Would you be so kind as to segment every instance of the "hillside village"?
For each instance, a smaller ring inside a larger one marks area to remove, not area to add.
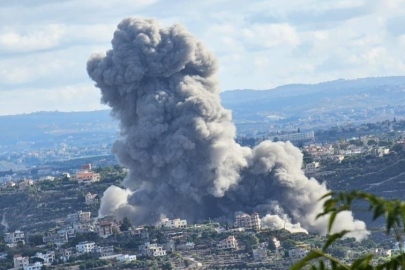
[[[322,246],[326,238],[317,235],[289,232],[288,228],[276,230],[262,226],[259,214],[236,212],[232,222],[219,223],[209,220],[195,224],[180,217],[163,218],[159,223],[134,226],[128,217],[118,220],[112,216],[99,217],[98,211],[102,194],[111,185],[120,186],[127,173],[126,169],[118,165],[111,166],[112,160],[85,158],[59,163],[56,167],[48,166],[39,174],[33,174],[29,171],[4,173],[1,178],[0,199],[1,236],[0,249],[0,269],[182,269],[285,269],[307,254],[309,250]],[[346,134],[335,141],[317,142],[315,133],[308,132],[279,136],[275,140],[291,140],[302,149],[304,158],[302,169],[307,175],[326,182],[332,190],[370,189],[375,193],[390,197],[400,196],[401,189],[390,190],[401,182],[405,160],[405,139],[401,128],[403,122],[385,122],[382,132],[353,137],[352,130],[340,130],[337,134]],[[366,252],[373,252],[375,261],[383,261],[399,251],[399,246],[395,241],[373,233],[370,239],[357,243],[352,239],[341,240],[338,245],[330,249],[331,254],[350,262]],[[363,181],[361,175],[367,175],[367,181]]]
[[[62,173],[60,177],[43,179],[35,181],[24,179],[12,185],[8,182],[2,186],[0,198],[6,207],[1,210],[3,235],[0,246],[0,269],[91,269],[95,268],[112,269],[285,269],[307,254],[310,249],[322,246],[325,239],[321,236],[302,233],[293,233],[284,229],[278,230],[262,227],[258,213],[236,213],[233,222],[221,224],[210,220],[197,224],[191,224],[182,218],[162,219],[158,224],[145,224],[141,226],[133,226],[129,218],[118,220],[112,216],[99,217],[97,212],[102,194],[106,187],[112,183],[119,184],[126,175],[126,170],[118,166],[103,168],[92,168],[91,164],[84,164],[74,174]],[[394,241],[386,241],[379,245],[370,240],[365,240],[359,244],[353,239],[341,240],[341,245],[334,247],[330,252],[351,261],[364,252],[374,252],[376,260],[383,260],[398,252]]]

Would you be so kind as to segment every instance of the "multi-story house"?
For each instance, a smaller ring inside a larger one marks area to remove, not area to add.
[[[38,252],[31,258],[38,258],[42,260],[44,265],[50,266],[55,260],[55,252],[53,251],[47,251],[45,254],[40,252]]]
[[[45,243],[49,243],[53,244],[57,246],[60,246],[64,244],[68,243],[68,236],[66,231],[62,230],[55,233],[49,233],[43,237],[43,242]]]
[[[155,257],[164,256],[166,255],[166,250],[164,250],[162,246],[158,246],[157,244],[150,244],[150,242],[147,242],[143,245],[139,246],[139,251],[140,251],[142,255],[147,256]]]
[[[96,200],[97,194],[93,194],[89,192],[85,195],[85,204],[90,205],[91,205],[97,202],[97,198]]]
[[[85,241],[87,242],[81,242],[76,245],[76,249],[78,253],[88,253],[92,252],[95,248],[96,246],[95,242],[91,242]]]
[[[108,237],[113,235],[113,232],[114,226],[112,222],[101,222],[96,225],[96,229],[99,236],[103,238],[108,238]]]
[[[29,265],[29,257],[24,257],[19,254],[15,254],[13,258],[14,268],[16,269],[20,269],[25,267]]]
[[[233,236],[229,236],[229,237],[225,239],[220,241],[216,246],[218,250],[233,249],[237,249],[238,247],[238,243],[235,237]]]
[[[131,255],[126,254],[122,255],[118,257],[117,256],[117,261],[122,262],[131,262],[136,260],[136,255]]]
[[[308,253],[309,247],[307,244],[300,244],[302,245],[297,245],[295,248],[288,251],[288,255],[290,258],[297,259],[305,257]]]
[[[4,237],[5,243],[6,241],[7,246],[11,247],[15,247],[19,242],[23,244],[25,244],[25,235],[23,231],[17,230],[15,232],[11,233],[6,233]]]
[[[92,249],[92,253],[97,255],[99,257],[109,256],[114,254],[114,247],[112,246],[101,247],[99,246],[95,246],[93,250]]]
[[[41,270],[43,266],[44,265],[40,262],[35,262],[34,264],[30,264],[26,266],[23,267],[23,270]]]
[[[172,229],[179,228],[186,228],[187,226],[187,220],[181,220],[178,218],[171,220],[170,220],[167,218],[163,219],[162,219],[160,223],[160,226],[162,226],[166,228]]]
[[[255,212],[251,215],[249,215],[245,213],[237,214],[235,217],[234,227],[237,228],[243,228],[247,229],[260,230],[261,226],[259,215],[259,214]]]

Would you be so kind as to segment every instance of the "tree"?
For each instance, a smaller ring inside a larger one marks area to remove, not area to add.
[[[43,235],[39,234],[34,234],[36,235],[29,235],[29,243],[31,243],[35,245],[39,245],[43,244]]]
[[[378,198],[371,194],[355,190],[349,193],[343,192],[338,193],[330,192],[321,198],[325,200],[323,206],[323,212],[318,215],[318,217],[328,216],[329,221],[326,229],[330,233],[335,221],[335,217],[341,212],[352,210],[352,205],[358,205],[358,202],[368,205],[368,208],[372,215],[372,221],[383,218],[385,222],[385,234],[394,238],[399,244],[399,255],[395,255],[385,260],[372,261],[374,254],[362,254],[350,265],[334,256],[342,255],[343,250],[334,250],[333,244],[345,238],[351,232],[348,230],[343,230],[333,234],[328,235],[324,245],[321,249],[315,248],[304,258],[289,269],[294,270],[304,269],[319,270],[329,269],[338,270],[382,270],[405,269],[405,255],[403,247],[405,230],[405,202],[396,199],[392,200],[386,200],[382,198]],[[361,243],[372,248],[375,245],[372,241],[366,240]]]
[[[367,143],[367,145],[371,146],[372,145],[377,145],[377,142],[374,140],[369,140]]]
[[[167,262],[163,264],[162,265],[162,269],[167,270],[172,270],[173,268],[173,266],[171,262]]]
[[[272,251],[275,251],[277,248],[274,242],[275,241],[270,240],[268,243],[268,249]]]
[[[253,249],[257,247],[259,243],[259,239],[256,236],[252,235],[248,235],[244,238],[245,246],[246,251],[250,252]]]
[[[129,218],[127,216],[122,220],[122,224],[120,226],[120,230],[123,231],[128,231],[128,229],[132,227],[132,224]]]

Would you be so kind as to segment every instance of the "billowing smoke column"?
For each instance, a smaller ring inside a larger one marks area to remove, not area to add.
[[[314,220],[322,208],[318,199],[328,191],[324,185],[306,177],[301,170],[303,154],[290,143],[264,141],[253,149],[242,147],[234,141],[235,127],[231,120],[231,112],[221,107],[218,84],[215,75],[217,68],[216,58],[180,24],[167,28],[160,28],[156,20],[127,18],[119,24],[112,41],[112,49],[104,55],[92,55],[87,64],[88,73],[102,93],[102,102],[112,107],[112,115],[119,119],[122,138],[115,142],[112,150],[123,165],[129,169],[129,173],[123,184],[126,190],[113,186],[106,190],[101,202],[100,215],[113,214],[120,218],[127,215],[137,224],[158,222],[162,216],[185,218],[194,222],[206,219],[230,219],[236,211],[252,212],[256,211],[263,217],[262,224],[278,229],[288,224],[295,231],[307,230],[325,233],[326,219]],[[337,217],[335,230],[346,229],[359,230],[355,235],[359,239],[366,235],[364,222],[354,220],[351,212],[346,212]]]

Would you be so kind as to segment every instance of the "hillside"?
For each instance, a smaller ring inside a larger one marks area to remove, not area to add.
[[[387,106],[403,106],[405,103],[405,77],[391,77],[369,78],[350,80],[338,80],[316,84],[295,84],[282,86],[268,90],[240,90],[228,91],[221,93],[221,97],[223,106],[233,111],[233,115],[235,122],[253,121],[265,121],[273,118],[282,119],[297,117],[305,117],[325,115],[325,117],[346,111],[351,112],[372,110],[376,108]]]
[[[239,133],[245,133],[245,130],[259,130],[264,128],[269,132],[269,123],[280,123],[274,129],[284,129],[291,125],[298,125],[304,129],[311,129],[332,126],[339,122],[369,122],[386,119],[393,116],[405,117],[405,77],[395,77],[368,78],[353,80],[338,80],[316,84],[299,84],[287,85],[268,90],[238,90],[221,92],[221,101],[223,106],[233,111],[233,119],[237,126]],[[16,145],[28,145],[35,148],[53,146],[54,144],[65,143],[76,146],[105,143],[111,143],[117,135],[118,129],[118,123],[110,117],[109,110],[88,112],[40,112],[29,114],[6,116],[0,116],[0,154],[2,146],[9,145],[8,151],[15,149]]]

